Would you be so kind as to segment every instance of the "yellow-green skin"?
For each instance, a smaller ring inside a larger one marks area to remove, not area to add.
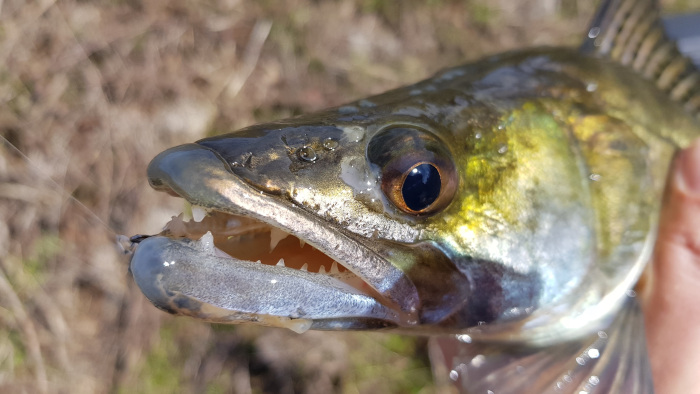
[[[380,296],[371,312],[347,313],[346,294],[320,306],[289,289],[278,303],[304,307],[304,316],[284,316],[261,305],[248,308],[246,303],[227,300],[227,306],[192,296],[206,285],[183,275],[176,280],[179,292],[204,304],[246,313],[240,320],[270,323],[250,316],[271,316],[308,319],[315,329],[356,329],[388,326],[415,332],[467,332],[476,338],[544,343],[589,332],[618,309],[628,290],[634,285],[651,253],[666,175],[674,153],[700,134],[696,121],[649,82],[623,66],[565,49],[544,49],[508,53],[438,73],[431,79],[334,109],[276,123],[259,125],[164,152],[150,165],[149,176],[154,187],[174,191],[196,205],[251,216],[292,233],[317,247],[364,279]],[[381,191],[382,171],[367,160],[367,146],[381,130],[396,126],[415,128],[437,139],[455,162],[457,193],[445,208],[429,215],[413,215],[399,210]],[[155,283],[132,262],[132,270],[143,291],[169,289],[168,275],[180,274],[173,270],[165,272],[166,283]],[[175,240],[155,240],[134,260],[161,259]],[[199,312],[190,304],[176,306],[148,295],[162,309],[212,320],[226,320]],[[205,267],[209,258],[177,247],[178,259],[196,259]],[[300,160],[300,148],[311,148],[318,155],[315,161]],[[226,170],[204,163],[213,151]],[[186,170],[185,161],[199,162],[197,171]],[[339,144],[333,150],[323,146],[330,139]],[[271,290],[259,288],[260,295],[269,296]],[[380,305],[397,313],[380,312]]]

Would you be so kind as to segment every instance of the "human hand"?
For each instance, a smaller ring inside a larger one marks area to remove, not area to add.
[[[678,154],[669,178],[652,267],[652,276],[644,307],[648,348],[656,393],[687,393],[700,392],[700,166],[700,139],[691,146]]]

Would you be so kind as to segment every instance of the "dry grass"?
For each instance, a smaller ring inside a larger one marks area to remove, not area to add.
[[[448,389],[431,384],[424,340],[377,334],[309,333],[300,336],[286,331],[248,327],[216,327],[184,319],[175,319],[151,307],[127,275],[127,262],[115,249],[114,234],[152,233],[181,209],[180,202],[149,190],[145,180],[145,167],[152,156],[170,146],[254,123],[335,105],[426,77],[437,69],[506,49],[531,45],[576,43],[592,10],[588,2],[572,0],[429,1],[351,0],[326,1],[296,0],[283,2],[243,0],[189,2],[182,0],[132,0],[87,2],[74,0],[10,1],[0,2],[0,134],[10,142],[0,144],[0,391],[17,393],[188,392],[274,392],[343,393],[434,392]]]

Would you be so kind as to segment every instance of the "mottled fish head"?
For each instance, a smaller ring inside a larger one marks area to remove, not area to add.
[[[285,121],[259,125],[169,149],[156,157],[147,168],[151,186],[184,199],[192,205],[194,219],[174,218],[159,235],[140,241],[131,263],[131,271],[144,294],[160,309],[209,321],[283,326],[297,331],[394,328],[414,332],[455,332],[471,327],[517,327],[568,306],[572,299],[582,302],[579,289],[592,264],[593,230],[585,173],[567,134],[546,103],[517,97],[518,89],[507,76],[518,74],[525,57],[517,55],[501,67],[447,70],[433,79],[352,104]],[[547,78],[530,71],[527,89],[544,89]],[[533,64],[548,64],[545,55],[534,58]]]

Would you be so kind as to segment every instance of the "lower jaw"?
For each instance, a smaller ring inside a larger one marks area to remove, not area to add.
[[[328,275],[270,266],[248,261],[235,261],[231,257],[216,257],[209,233],[197,241],[161,236],[148,237],[140,242],[132,256],[131,271],[137,284],[155,306],[171,313],[219,323],[250,323],[288,328],[300,332],[310,328],[327,330],[380,328],[399,325],[399,315],[373,297]]]

